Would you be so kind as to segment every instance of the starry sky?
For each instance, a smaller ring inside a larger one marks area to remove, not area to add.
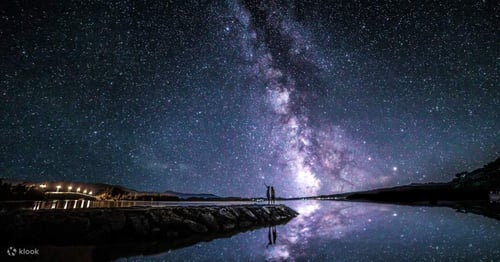
[[[419,182],[448,181],[458,172],[477,168],[500,156],[499,75],[500,49],[500,7],[492,1],[429,1],[424,3],[409,1],[225,1],[55,1],[31,1],[7,0],[0,3],[0,177],[37,181],[56,180],[111,183],[146,191],[171,190],[198,193],[204,192],[227,196],[263,196],[265,183],[275,185],[278,196],[299,196],[334,193]]]

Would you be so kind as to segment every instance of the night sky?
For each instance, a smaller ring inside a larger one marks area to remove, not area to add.
[[[500,7],[493,1],[284,1],[30,1],[6,1],[0,4],[0,177],[34,181],[55,180],[110,183],[147,191],[171,190],[198,193],[204,192],[227,196],[264,196],[264,183],[275,185],[278,196],[298,196],[342,192],[417,182],[448,181],[458,172],[477,168],[500,156],[500,72]]]

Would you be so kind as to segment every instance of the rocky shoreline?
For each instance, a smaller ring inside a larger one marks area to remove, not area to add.
[[[232,205],[230,206],[178,206],[154,208],[147,207],[133,208],[87,209],[63,210],[0,210],[0,217],[0,242],[4,244],[85,245],[94,245],[114,243],[124,243],[136,241],[164,241],[173,247],[187,243],[196,243],[198,238],[203,241],[252,229],[286,223],[299,214],[285,205]]]

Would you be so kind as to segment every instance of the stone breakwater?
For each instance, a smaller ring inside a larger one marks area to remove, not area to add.
[[[261,227],[285,223],[295,217],[298,213],[284,205],[232,205],[230,206],[176,206],[156,208],[120,208],[98,209],[62,210],[41,210],[37,211],[25,210],[0,210],[0,241],[6,244],[21,243],[60,244],[64,245],[85,244],[100,244],[126,242],[141,240],[179,241],[183,239],[191,239],[201,237],[205,240]]]

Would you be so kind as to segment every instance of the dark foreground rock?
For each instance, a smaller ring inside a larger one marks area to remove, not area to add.
[[[64,253],[66,260],[74,254],[82,254],[72,259],[83,260],[111,260],[120,257],[155,254],[192,245],[202,241],[209,241],[216,238],[227,237],[246,231],[264,227],[286,223],[299,214],[284,205],[240,205],[236,206],[193,206],[150,208],[77,209],[73,210],[0,210],[0,246],[8,247],[13,246],[34,247],[39,248],[44,255],[37,258],[45,261],[57,260]]]
[[[35,243],[67,245],[84,244],[96,244],[114,242],[126,242],[130,240],[175,240],[196,235],[208,235],[216,233],[226,233],[244,230],[255,226],[259,227],[285,223],[297,215],[295,211],[283,205],[266,206],[260,205],[240,205],[236,206],[197,206],[146,208],[79,209],[71,210],[41,210],[37,211],[25,210],[6,210],[0,211],[0,243],[8,244],[15,243]]]

